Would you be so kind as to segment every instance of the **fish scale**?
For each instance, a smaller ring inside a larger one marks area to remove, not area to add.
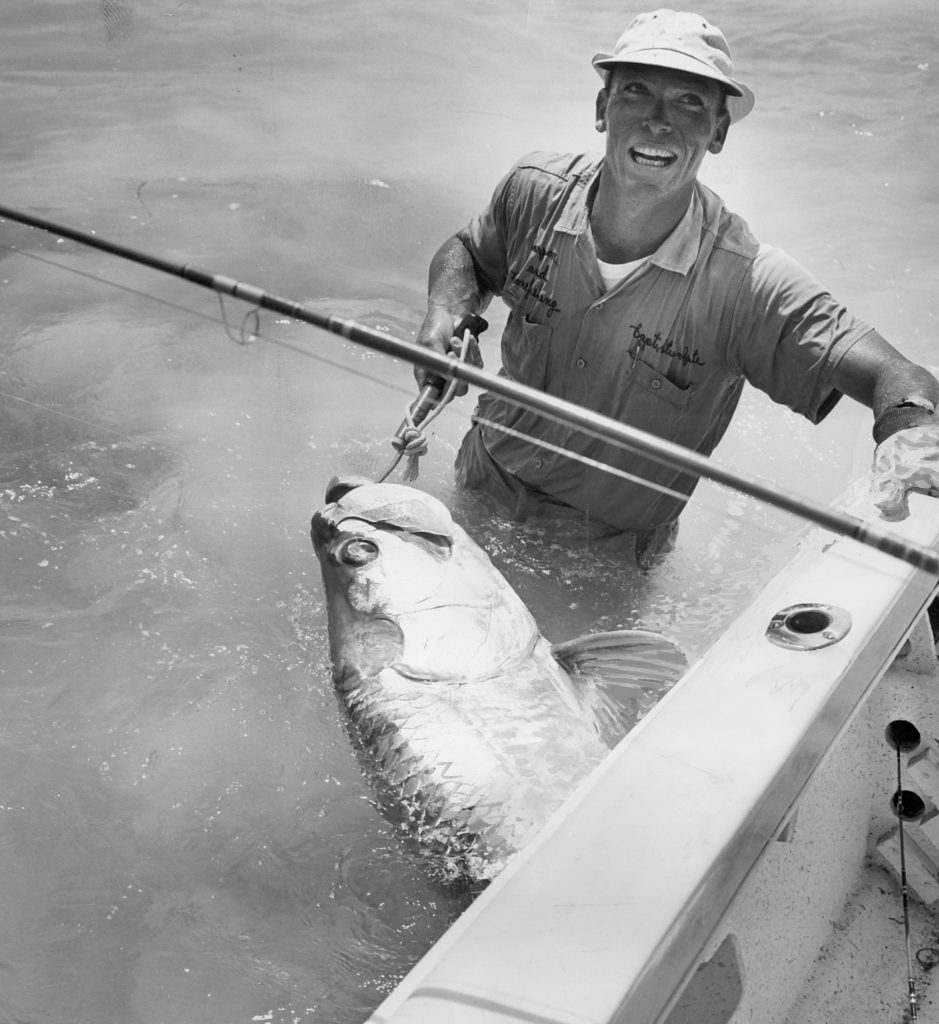
[[[640,631],[598,634],[551,648],[518,595],[440,502],[417,489],[397,484],[344,483],[327,491],[327,504],[313,516],[312,534],[326,592],[334,679],[350,719],[361,756],[384,813],[410,831],[440,877],[483,882],[497,874],[512,855],[528,843],[579,782],[600,763],[636,719],[637,693],[649,704],[681,675],[686,663],[680,648],[662,636]]]

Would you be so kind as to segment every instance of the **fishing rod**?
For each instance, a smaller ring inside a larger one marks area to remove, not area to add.
[[[902,755],[913,751],[920,745],[921,734],[912,723],[902,720],[896,720],[888,724],[885,735],[888,744],[895,749],[897,757],[897,790],[894,798],[898,824],[901,894],[907,966],[907,989],[910,1024],[918,1021],[918,1000],[914,975],[911,942],[909,895],[906,865],[904,818],[914,819],[922,816],[923,805],[915,793],[906,793],[903,787],[902,766]],[[920,808],[911,805],[908,813],[904,805],[904,793],[908,798],[913,797],[919,800]]]
[[[378,352],[432,371],[445,379],[451,378],[494,392],[524,408],[580,430],[593,437],[624,446],[668,466],[719,483],[903,561],[939,578],[939,553],[851,515],[794,494],[784,493],[757,479],[720,465],[696,452],[603,415],[409,341],[400,339],[349,319],[311,310],[298,303],[236,279],[156,256],[31,214],[0,205],[0,217],[53,234],[187,281],[220,294],[228,295],[333,333]]]

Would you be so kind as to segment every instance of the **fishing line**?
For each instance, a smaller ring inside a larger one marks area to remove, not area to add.
[[[713,480],[834,532],[897,558],[939,577],[939,553],[888,531],[874,523],[799,496],[782,491],[758,479],[730,469],[693,450],[520,383],[465,364],[460,364],[442,353],[386,334],[352,320],[311,310],[300,304],[236,279],[158,257],[0,205],[0,216],[80,243],[108,253],[280,313],[351,340],[379,353],[399,358],[441,376],[482,387],[530,411],[572,427],[609,444],[618,443],[630,452],[637,452],[687,474]]]
[[[222,306],[222,318],[88,271],[69,266],[49,258],[25,251],[15,246],[0,242],[0,248],[26,258],[146,300],[222,328],[229,340],[240,347],[246,347],[251,341],[246,342],[231,333],[231,325],[224,319],[225,313]],[[370,383],[379,385],[402,395],[412,395],[411,390],[386,379],[372,375],[349,365],[311,351],[307,348],[268,334],[259,329],[252,332],[255,341],[262,341],[348,373]],[[56,409],[32,403],[52,413],[58,413]],[[220,303],[225,296],[217,293]],[[258,313],[257,307],[250,312]]]
[[[533,437],[508,426],[477,416],[475,422],[485,425],[510,436],[530,442],[543,449],[562,455],[596,469],[602,470],[609,474],[646,487],[682,501],[687,499],[687,494],[672,489],[663,484],[646,479],[619,468],[573,451],[561,447],[545,440]]]
[[[215,293],[219,302],[220,316],[216,316],[86,270],[0,242],[0,248],[54,268],[149,301],[222,328],[228,340],[240,347],[250,344],[252,339],[266,342],[358,378],[408,397],[407,409],[413,399],[413,391],[386,378],[377,376],[312,351],[265,332],[261,326],[260,307],[256,305],[245,314],[240,329],[235,329],[228,320],[223,293]],[[609,474],[683,501],[688,497],[660,483],[651,481],[611,465],[563,448],[515,429],[481,418],[479,422],[532,444]],[[726,510],[699,499],[695,505],[696,510],[721,522],[726,521]],[[18,399],[37,408],[91,426],[96,425],[53,408],[23,399]],[[771,529],[750,518],[750,526],[762,536],[776,538]],[[398,451],[391,465],[380,479],[387,479],[408,451]],[[451,412],[466,423],[472,423],[472,415],[451,404]],[[615,439],[603,438],[622,451],[633,451],[628,445]],[[250,334],[246,337],[247,318],[253,318]],[[454,377],[449,386],[451,391],[457,382]],[[0,392],[13,400],[18,397]]]
[[[126,437],[125,433],[107,425],[94,422],[37,402],[0,390],[0,398],[5,398],[55,415],[97,430],[102,429],[118,437]]]
[[[220,316],[215,316],[94,273],[76,268],[0,241],[0,248],[12,253],[152,302],[221,327],[229,340],[240,347],[261,341],[280,347],[401,394],[411,397],[412,391],[384,378],[359,370],[266,333],[260,323],[260,307],[256,306],[247,312],[238,331],[228,321],[223,293],[216,293],[220,309]],[[616,467],[484,418],[476,418],[478,422],[509,435],[609,474],[641,485],[684,502],[688,495],[676,491],[663,484],[643,478]],[[42,410],[91,426],[95,424],[44,405],[0,391],[1,396],[24,402]],[[390,466],[378,481],[387,479],[409,451],[405,449],[397,452]],[[450,410],[465,422],[473,423],[473,416],[455,406]],[[722,510],[705,506],[699,502],[697,508],[705,508],[712,515],[723,518]],[[249,317],[255,318],[250,333],[245,337],[246,323]],[[629,451],[625,444],[614,442],[614,446]],[[455,380],[450,383],[450,391],[455,385]],[[764,526],[763,533],[770,533]],[[442,410],[443,403],[436,408]]]

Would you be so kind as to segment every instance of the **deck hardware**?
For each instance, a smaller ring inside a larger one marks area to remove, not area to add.
[[[926,806],[922,798],[913,790],[904,789],[895,793],[891,799],[891,808],[898,817],[907,822],[912,822],[921,818],[925,812]]]
[[[775,613],[765,633],[769,641],[787,649],[804,651],[815,650],[837,643],[849,632],[852,622],[850,614],[847,610],[833,605],[810,603],[791,605]]]
[[[907,753],[911,752],[919,746],[921,741],[921,734],[914,724],[906,720],[898,719],[890,722],[887,726],[885,732],[885,740],[893,749]]]

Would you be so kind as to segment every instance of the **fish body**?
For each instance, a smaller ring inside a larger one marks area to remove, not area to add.
[[[425,851],[432,853],[447,877],[491,878],[533,835],[585,775],[601,762],[628,727],[620,702],[612,699],[596,666],[607,658],[620,668],[621,634],[603,634],[564,646],[562,658],[542,635],[524,603],[441,502],[416,489],[395,484],[339,484],[327,490],[327,505],[313,516],[312,536],[324,579],[334,680],[376,781],[384,809],[407,822]],[[672,643],[654,634],[634,632],[624,644],[633,657],[620,682],[635,704],[637,663],[648,690],[671,683],[684,667],[684,657]]]

